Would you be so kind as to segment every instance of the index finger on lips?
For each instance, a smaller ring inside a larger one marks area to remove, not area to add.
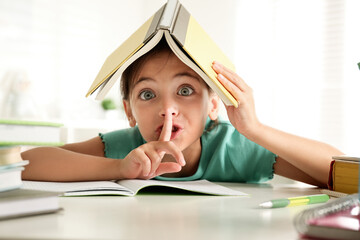
[[[159,137],[159,141],[170,141],[171,137],[172,129],[172,119],[170,111],[166,111],[164,119],[164,123]]]

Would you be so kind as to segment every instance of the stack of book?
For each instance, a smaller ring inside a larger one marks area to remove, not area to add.
[[[18,146],[14,147],[10,146],[5,146],[0,148],[0,192],[15,189],[21,187],[21,171],[24,170],[24,166],[28,164],[28,161],[23,161],[20,154],[22,149]]]
[[[360,157],[348,156],[334,156],[331,165],[329,179],[329,188],[334,191],[339,192],[351,194],[359,192],[359,183],[360,161]]]
[[[59,209],[57,202],[57,194],[40,191],[33,191],[21,189],[22,183],[21,173],[29,162],[21,157],[21,146],[54,146],[61,145],[60,138],[60,128],[61,124],[44,122],[18,120],[0,119],[0,207],[0,219],[10,218],[20,216],[30,215],[55,211]],[[30,202],[33,204],[26,204]]]

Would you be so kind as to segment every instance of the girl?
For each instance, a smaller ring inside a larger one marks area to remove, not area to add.
[[[184,64],[174,55],[165,42],[161,41],[155,48],[132,64],[123,74],[121,84],[124,108],[131,128],[103,134],[84,142],[68,144],[58,148],[48,147],[37,148],[23,152],[21,157],[30,161],[23,174],[23,179],[51,181],[76,181],[126,179],[141,178],[139,179],[184,180],[207,179],[211,181],[255,182],[267,181],[272,178],[274,173],[283,176],[326,188],[331,157],[342,153],[338,150],[326,144],[292,135],[272,128],[261,123],[256,117],[252,90],[238,75],[216,62],[212,66],[219,80],[239,102],[239,107],[225,106],[230,122],[218,120],[219,99],[196,73]]]

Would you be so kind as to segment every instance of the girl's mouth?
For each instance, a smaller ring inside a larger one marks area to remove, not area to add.
[[[175,126],[173,126],[172,131],[173,132],[175,132],[179,130],[179,128]]]
[[[182,128],[180,128],[177,126],[173,126],[170,140],[172,140],[176,138],[181,134],[182,130]]]
[[[173,125],[172,127],[170,141],[174,139],[179,136],[179,135],[183,129],[183,128],[178,125]],[[159,127],[158,128],[157,130],[158,136],[160,136],[163,126],[163,125]]]

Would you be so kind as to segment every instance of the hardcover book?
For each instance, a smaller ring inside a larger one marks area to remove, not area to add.
[[[61,209],[60,208],[57,194],[52,192],[39,191],[31,190],[19,189],[13,190],[0,193],[0,220],[4,219],[36,215],[55,212]]]
[[[330,189],[338,192],[349,193],[347,194],[357,193],[359,190],[359,183],[360,159],[359,157],[343,156],[334,156],[331,165],[330,169],[329,184],[328,184]]]
[[[0,168],[2,165],[6,165],[15,163],[20,162],[22,161],[21,154],[21,147],[19,146],[6,146],[4,147],[0,147]]]
[[[238,106],[238,102],[220,82],[216,78],[217,75],[211,66],[214,61],[218,61],[231,70],[235,71],[234,65],[207,34],[190,13],[176,0],[170,0],[165,4],[108,57],[96,77],[86,95],[87,97],[98,90],[96,100],[102,100],[114,84],[121,76],[124,70],[137,59],[149,51],[155,46],[164,38],[176,56],[185,64],[194,70],[213,90],[222,100],[227,105]]]
[[[24,169],[24,166],[28,164],[29,161],[21,161],[14,163],[5,165],[1,165],[0,168],[0,192],[6,191],[14,189],[19,188],[22,186],[22,182],[21,173]]]
[[[31,145],[40,146],[44,145],[49,146],[54,146],[63,145],[60,141],[60,127],[63,125],[61,124],[49,122],[34,121],[20,120],[4,119],[0,119],[0,147],[6,146]]]

